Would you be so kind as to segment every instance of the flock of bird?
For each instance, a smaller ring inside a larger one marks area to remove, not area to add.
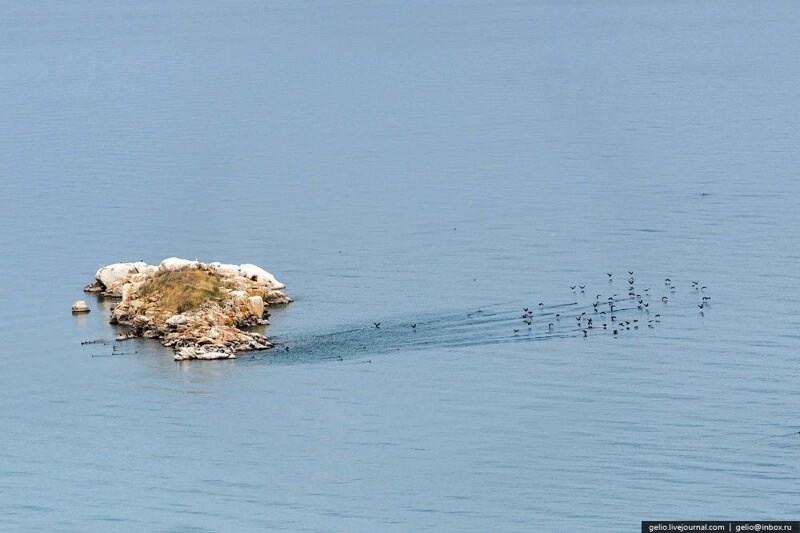
[[[532,332],[537,325],[541,324],[545,336],[550,335],[566,336],[576,334],[587,337],[596,330],[605,331],[613,335],[619,335],[626,331],[637,330],[644,326],[652,330],[661,320],[661,314],[655,307],[651,307],[651,299],[656,291],[650,287],[637,289],[634,271],[628,270],[626,293],[619,291],[609,295],[596,294],[590,306],[582,306],[577,302],[546,307],[543,301],[534,306],[522,307],[522,313],[513,326],[511,332],[515,337],[524,332]],[[701,315],[710,307],[711,299],[707,294],[708,287],[697,281],[691,281],[691,290],[698,296],[697,307]],[[658,297],[662,306],[667,305],[675,294],[677,289],[670,278],[664,278],[663,296]],[[587,284],[579,283],[569,287],[574,294],[585,295]],[[613,285],[614,273],[606,272],[609,284]],[[466,315],[470,318],[484,312],[480,309]],[[417,323],[411,323],[407,325],[413,332],[417,332]],[[569,317],[574,318],[575,322],[569,321],[571,327],[561,320]],[[380,329],[382,322],[373,322],[374,329]],[[495,318],[501,313],[494,313]]]

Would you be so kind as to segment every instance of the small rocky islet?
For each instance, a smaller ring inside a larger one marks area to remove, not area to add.
[[[110,322],[128,326],[131,332],[121,334],[122,338],[141,337],[159,339],[163,345],[175,351],[174,360],[207,359],[234,359],[236,352],[267,349],[273,346],[264,335],[243,328],[268,324],[268,305],[287,304],[292,301],[283,291],[285,287],[272,274],[253,264],[232,265],[217,262],[205,263],[172,257],[164,260],[158,265],[150,265],[144,262],[117,263],[102,267],[95,273],[95,282],[83,288],[85,292],[97,292],[106,297],[121,298],[112,308]]]

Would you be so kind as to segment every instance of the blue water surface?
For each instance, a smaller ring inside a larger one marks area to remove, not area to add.
[[[651,518],[800,518],[800,426],[798,289],[800,285],[799,4],[791,0],[443,2],[75,1],[0,2],[0,294],[0,530],[11,531],[632,531]],[[264,352],[230,361],[179,363],[156,341],[81,345],[85,339],[113,339],[108,302],[80,292],[101,264],[142,259],[153,264],[168,256],[259,265],[274,273],[296,302],[273,312],[267,336],[292,350]],[[638,292],[650,287],[650,311],[626,310],[642,327],[617,334],[596,327],[584,338],[572,315],[589,310],[597,294],[626,296],[630,269]],[[73,317],[68,307],[81,297],[93,308],[89,316]],[[524,306],[535,309],[530,331],[518,316]],[[552,332],[555,309],[568,310]],[[702,294],[712,298],[710,307],[698,309]]]

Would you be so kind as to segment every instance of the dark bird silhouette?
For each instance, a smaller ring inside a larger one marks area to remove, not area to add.
[[[530,326],[532,324],[532,320],[529,319],[524,321],[526,324]]]
[[[575,290],[576,286],[570,286],[571,290],[575,291],[573,290]]]
[[[549,323],[548,325],[548,329],[551,330],[554,328],[554,324],[553,323]]]
[[[413,324],[411,324],[411,328],[414,329],[416,329],[417,324],[415,323]]]
[[[375,328],[379,328],[381,323],[379,322],[375,323],[373,323]]]
[[[668,298],[665,296],[663,296],[662,299],[661,299],[663,303],[667,303],[668,302]]]
[[[525,307],[524,309],[523,307],[523,311],[526,313],[529,313],[530,312],[529,308]]]
[[[606,273],[609,278],[613,277],[612,276],[612,273],[608,273],[608,272]]]
[[[285,346],[285,351],[289,351],[290,349],[290,347],[289,346]]]
[[[519,332],[519,329],[515,329],[513,330],[515,334]]]
[[[579,287],[583,293],[583,289],[584,290],[586,286],[584,285],[579,285]]]
[[[582,330],[584,338],[585,337],[587,337],[587,330],[583,329],[585,330]]]
[[[628,271],[629,275],[633,276],[634,272],[632,271]]]

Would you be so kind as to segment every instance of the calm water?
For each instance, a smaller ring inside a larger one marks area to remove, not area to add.
[[[800,436],[785,435],[800,430],[798,295],[800,279],[799,49],[800,6],[794,1],[591,2],[290,2],[3,2],[0,20],[0,291],[0,530],[177,531],[635,530],[644,518],[799,518]],[[297,302],[274,313],[267,335],[296,349],[226,362],[178,364],[155,341],[129,341],[112,357],[110,345],[81,346],[81,340],[112,337],[107,303],[88,297],[93,313],[77,319],[68,310],[102,263],[174,256],[261,264],[284,282]],[[598,294],[625,293],[629,268],[664,319],[653,329],[581,336],[572,324],[549,336],[543,316],[515,335],[522,306],[584,310]],[[713,305],[700,316],[692,280],[706,286]],[[585,295],[569,287],[586,283]]]

